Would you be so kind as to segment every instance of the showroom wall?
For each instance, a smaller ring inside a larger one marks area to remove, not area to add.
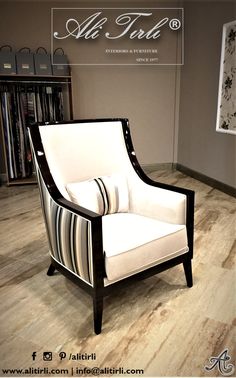
[[[177,67],[113,66],[72,66],[74,118],[121,117],[129,117],[132,135],[139,161],[143,164],[152,164],[177,162],[184,166],[227,184],[236,187],[235,163],[236,137],[215,132],[218,87],[222,28],[223,24],[236,18],[235,2],[226,0],[218,1],[175,1],[171,2],[163,1],[145,2],[146,6],[154,7],[184,6],[185,16],[185,64],[181,69]],[[35,50],[39,45],[50,49],[50,7],[62,7],[103,6],[110,6],[137,7],[140,3],[135,0],[106,1],[102,2],[98,0],[93,2],[83,1],[70,2],[64,1],[52,2],[48,0],[42,1],[0,1],[0,45],[11,44],[14,50],[26,45]],[[0,172],[5,172],[1,155]],[[68,43],[68,56],[73,53],[72,48]],[[178,45],[175,52],[180,53]]]
[[[186,167],[231,186],[236,187],[236,136],[216,132],[216,118],[220,62],[222,31],[223,24],[232,21],[236,19],[235,2],[231,1],[189,2],[184,2],[185,12],[185,63],[181,73],[181,85],[178,154],[178,162]]]
[[[129,118],[132,135],[138,158],[142,164],[152,164],[170,162],[174,161],[177,151],[176,143],[177,139],[178,118],[176,114],[179,95],[179,71],[177,67],[154,66],[72,66],[73,97],[74,118],[123,117]],[[49,51],[50,47],[50,7],[72,7],[103,6],[114,6],[121,5],[125,8],[129,6],[136,7],[144,4],[136,1],[105,2],[97,1],[93,3],[80,1],[74,2],[29,1],[25,2],[17,1],[0,1],[1,14],[0,33],[0,44],[10,44],[15,50],[26,45],[34,50],[39,46],[45,46]],[[72,48],[68,39],[68,48],[66,52],[70,60],[70,54],[80,53]],[[149,6],[163,7],[164,2],[157,1],[145,3]],[[171,2],[165,2],[165,7],[178,6],[179,1]],[[166,43],[166,49],[172,48],[177,49],[177,45],[169,47]]]

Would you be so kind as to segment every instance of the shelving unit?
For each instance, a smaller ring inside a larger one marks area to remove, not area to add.
[[[31,184],[36,183],[36,178],[32,170],[32,162],[30,156],[28,145],[28,137],[27,126],[31,123],[44,121],[52,122],[73,119],[72,92],[72,87],[71,76],[64,76],[14,75],[0,75],[0,123],[2,135],[3,153],[6,167],[7,185],[14,185]],[[25,95],[27,100],[31,94],[33,101],[27,102],[27,106],[30,107],[31,114],[26,117],[21,118],[25,110],[25,104],[21,97]],[[60,99],[60,105],[55,99],[56,93]],[[54,104],[52,99],[54,95]],[[13,107],[11,101],[13,101]]]

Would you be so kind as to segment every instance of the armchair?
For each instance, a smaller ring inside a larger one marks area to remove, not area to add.
[[[100,334],[102,325],[103,298],[119,286],[139,278],[145,278],[170,268],[178,264],[183,264],[187,285],[192,286],[191,260],[193,256],[194,192],[190,190],[152,181],[143,171],[138,163],[132,143],[128,122],[126,119],[100,119],[72,121],[55,124],[31,126],[29,130],[32,151],[39,185],[42,209],[48,238],[51,261],[47,274],[51,277],[56,269],[88,292],[93,297],[94,329],[96,334]]]

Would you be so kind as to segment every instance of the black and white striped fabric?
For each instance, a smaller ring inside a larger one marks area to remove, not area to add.
[[[92,211],[101,215],[104,215],[129,211],[129,195],[127,181],[126,177],[119,174],[115,174],[110,176],[104,176],[81,182],[77,183],[73,183],[67,184],[66,188],[72,202],[73,202]]]
[[[69,270],[88,283],[92,285],[93,284],[92,273],[92,258],[91,235],[91,222],[64,208],[57,204],[51,197],[45,185],[40,172],[36,167],[40,190],[43,213],[48,237],[51,255],[56,261],[60,263]]]

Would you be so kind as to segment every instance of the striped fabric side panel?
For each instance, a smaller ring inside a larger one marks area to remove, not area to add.
[[[49,248],[51,252],[53,249],[51,234],[51,225],[49,221],[50,217],[49,211],[50,207],[50,196],[46,194],[46,190],[44,188],[45,185],[44,184],[38,167],[36,161],[36,159],[34,159],[34,164],[37,176],[41,202],[41,206],[44,220],[45,224],[46,231],[49,244]]]
[[[55,202],[50,195],[46,187],[39,170],[36,168],[39,183],[43,213],[49,244],[51,254],[56,260],[86,282],[93,285],[92,268],[92,258],[91,235],[91,222],[80,216],[62,207]]]

